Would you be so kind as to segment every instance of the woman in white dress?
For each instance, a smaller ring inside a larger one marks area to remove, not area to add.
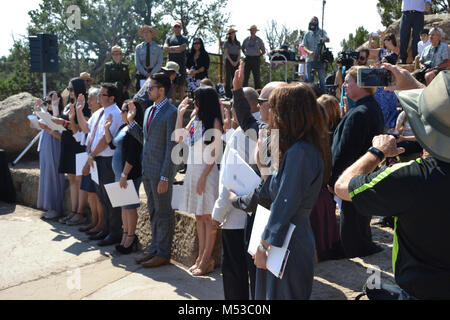
[[[217,230],[211,221],[211,214],[218,196],[219,172],[216,161],[222,150],[221,136],[223,129],[223,123],[218,94],[212,87],[200,87],[194,93],[194,104],[197,115],[187,131],[183,126],[183,118],[185,111],[189,108],[188,97],[178,106],[178,115],[176,127],[176,138],[177,143],[183,142],[189,146],[186,175],[184,181],[184,196],[180,205],[181,210],[196,215],[196,225],[199,242],[199,252],[195,264],[189,269],[195,277],[214,271],[215,261],[211,257],[214,246]]]

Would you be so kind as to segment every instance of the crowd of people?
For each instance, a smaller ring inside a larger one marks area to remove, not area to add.
[[[442,31],[437,28],[430,29],[430,45],[424,37],[418,47],[422,52],[418,61],[429,66],[422,79],[395,64],[404,51],[397,46],[395,34],[381,35],[381,47],[376,49],[371,36],[370,47],[359,52],[359,57],[348,69],[340,63],[336,78],[339,99],[324,92],[324,69],[315,58],[318,44],[329,41],[327,34],[318,27],[318,19],[314,16],[301,45],[306,55],[306,80],[291,83],[271,82],[263,87],[260,81],[260,57],[265,54],[264,42],[256,36],[257,26],[250,26],[250,36],[240,43],[233,28],[229,29],[224,47],[227,95],[233,98],[229,108],[220,98],[215,86],[208,78],[209,58],[201,38],[195,38],[188,53],[188,39],[182,35],[182,23],[177,21],[163,47],[152,41],[157,31],[147,25],[138,31],[145,41],[136,47],[136,95],[130,100],[128,89],[131,83],[128,67],[121,62],[122,49],[115,45],[111,51],[112,61],[105,65],[104,82],[97,86],[87,73],[70,80],[67,87],[69,97],[65,107],[60,93],[53,91],[42,101],[37,99],[35,109],[49,112],[54,122],[63,126],[65,131],[53,131],[41,120],[39,208],[44,209],[43,218],[56,220],[67,225],[83,225],[80,229],[101,246],[114,246],[121,255],[136,252],[139,240],[136,236],[139,204],[113,208],[104,185],[116,182],[123,188],[145,188],[152,238],[148,251],[135,261],[145,268],[155,268],[170,263],[175,221],[172,205],[173,186],[178,165],[174,159],[174,148],[181,146],[186,170],[179,210],[195,215],[198,240],[198,256],[189,270],[194,277],[212,272],[217,265],[212,256],[218,228],[222,237],[222,271],[225,300],[263,299],[308,299],[311,295],[315,264],[325,260],[369,256],[384,249],[372,241],[371,216],[395,216],[394,271],[396,281],[408,298],[449,298],[450,277],[449,244],[446,240],[449,204],[444,192],[450,169],[449,111],[450,73],[444,69],[448,67],[448,46],[440,41]],[[238,195],[223,184],[224,171],[233,164],[225,161],[229,152],[236,152],[260,178],[260,185],[247,195]],[[375,59],[376,66],[389,70],[395,79],[395,88],[364,88],[357,85],[358,70],[367,67],[370,58]],[[271,247],[282,247],[291,223],[295,225],[289,245],[290,254],[282,279],[267,270],[267,258]],[[247,252],[258,205],[272,212],[255,254],[251,257]],[[66,215],[63,211],[65,174],[70,185],[71,213]],[[402,162],[402,153],[419,159],[412,162]],[[251,71],[255,82],[255,88],[247,86]],[[163,52],[168,52],[168,63],[163,67]],[[92,167],[98,171],[98,181],[91,175]],[[79,171],[80,154],[87,154]],[[318,73],[318,85],[314,83],[313,71]],[[181,100],[177,107],[174,103],[177,92]],[[339,223],[336,214],[336,203],[340,210]],[[85,212],[88,205],[91,213],[90,220]],[[246,57],[241,61],[241,50]]]

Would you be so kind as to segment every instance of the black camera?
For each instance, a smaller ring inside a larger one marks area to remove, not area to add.
[[[338,61],[337,59],[338,64],[342,64],[342,66],[345,66],[347,70],[348,69],[354,65],[354,59],[356,60],[359,58],[360,54],[359,52],[353,51],[343,51],[338,54]]]

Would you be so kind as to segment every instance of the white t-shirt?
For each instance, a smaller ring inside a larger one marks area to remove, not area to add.
[[[402,136],[415,136],[409,123],[407,119],[404,124],[404,128],[403,131]],[[396,126],[397,127],[403,122],[406,116],[406,114],[403,110],[399,115],[397,119]]]
[[[428,40],[426,43],[423,43],[423,41],[419,41],[417,45],[418,49],[418,56],[421,56],[423,51],[427,46],[431,45],[431,43],[429,39]]]

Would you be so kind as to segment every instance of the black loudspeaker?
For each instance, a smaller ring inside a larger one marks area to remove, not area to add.
[[[57,35],[47,34],[39,34],[36,36],[29,37],[30,59],[30,72],[53,73],[58,72],[59,68],[58,45]]]

